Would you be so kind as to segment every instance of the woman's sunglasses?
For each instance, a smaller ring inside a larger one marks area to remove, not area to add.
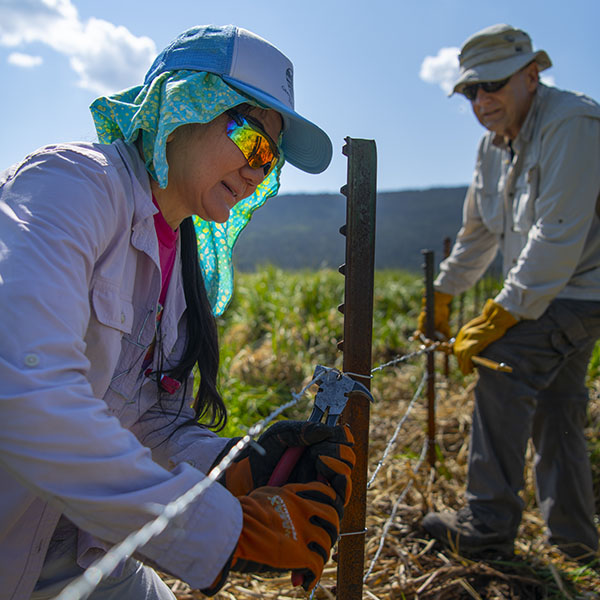
[[[498,91],[504,87],[509,81],[511,77],[498,81],[479,82],[465,86],[462,91],[463,95],[470,101],[474,101],[477,96],[478,91],[480,87],[487,93],[493,93]]]
[[[278,163],[280,153],[276,143],[272,139],[264,130],[259,122],[234,110],[230,110],[226,113],[232,118],[227,122],[226,132],[228,137],[233,141],[243,154],[252,169],[263,169],[264,177],[268,176]]]

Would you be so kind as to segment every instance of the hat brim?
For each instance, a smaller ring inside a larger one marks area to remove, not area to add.
[[[281,114],[284,122],[282,138],[282,149],[285,160],[301,170],[313,174],[322,173],[330,164],[333,152],[332,144],[329,137],[323,130],[294,111],[272,96],[254,87],[227,76],[222,76],[223,80],[236,89],[248,95],[267,107],[277,111]]]
[[[531,62],[535,60],[538,64],[540,72],[552,66],[551,60],[545,51],[539,49],[539,51],[527,53],[502,60],[479,64],[460,73],[460,75],[454,86],[453,90],[449,95],[456,93],[463,93],[464,88],[470,84],[485,81],[498,81],[509,77]]]

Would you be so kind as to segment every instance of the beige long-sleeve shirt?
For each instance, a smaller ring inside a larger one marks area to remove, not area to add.
[[[463,223],[450,256],[441,263],[436,289],[454,295],[465,291],[481,277],[500,249],[503,257],[504,285],[495,300],[519,319],[537,319],[555,297],[600,301],[600,221],[598,213],[600,186],[600,106],[589,97],[540,85],[526,119],[511,148],[491,131],[484,136],[479,146],[473,181],[467,192],[463,209]]]

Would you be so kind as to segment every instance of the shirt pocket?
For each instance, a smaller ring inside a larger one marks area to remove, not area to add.
[[[92,305],[96,318],[101,324],[118,330],[124,334],[130,334],[132,331],[134,316],[134,312],[132,303],[126,299],[121,298],[119,287],[106,280],[97,279],[93,285],[91,293]]]
[[[502,233],[504,220],[503,215],[503,204],[501,195],[498,191],[485,189],[483,186],[476,186],[474,190],[475,199],[478,209],[479,214],[485,226],[490,232],[498,235]]]
[[[533,225],[535,218],[535,202],[538,196],[539,182],[539,165],[536,164],[525,171],[523,176],[517,183],[513,205],[513,231],[523,234],[527,234]]]

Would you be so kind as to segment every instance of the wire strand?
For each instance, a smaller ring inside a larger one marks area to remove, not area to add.
[[[397,511],[400,504],[410,489],[412,489],[413,481],[411,479],[400,494],[393,507],[389,517],[384,527],[378,548],[374,557],[371,562],[368,570],[363,578],[363,582],[366,582],[372,571],[381,553],[389,530],[392,524]],[[413,474],[416,474],[419,470],[426,456],[428,447],[428,440],[426,439],[423,446],[419,459],[413,470]]]
[[[426,373],[425,373],[419,384],[417,389],[410,402],[405,413],[396,428],[383,453],[382,457],[379,461],[373,474],[367,484],[367,490],[370,488],[396,440],[397,437],[402,427],[406,421],[416,401],[421,394],[425,384],[428,378]]]

